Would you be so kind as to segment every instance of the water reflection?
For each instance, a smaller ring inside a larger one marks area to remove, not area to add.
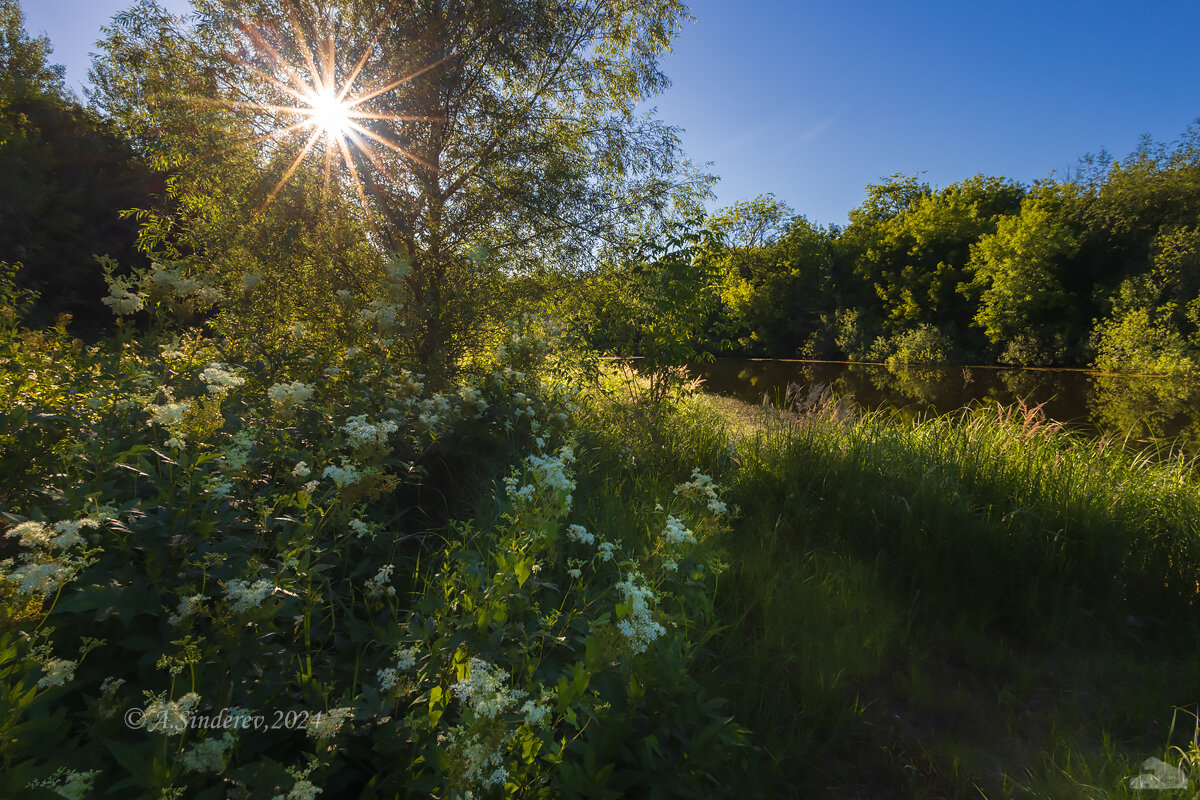
[[[1174,379],[1101,375],[1081,371],[873,365],[819,362],[719,359],[714,363],[699,365],[695,370],[705,378],[707,390],[759,404],[764,399],[780,404],[791,382],[806,390],[819,383],[830,387],[835,397],[852,396],[857,403],[868,408],[891,408],[908,417],[952,411],[976,403],[1043,405],[1046,416],[1089,435],[1104,434],[1136,444],[1167,444],[1200,454],[1200,385]]]

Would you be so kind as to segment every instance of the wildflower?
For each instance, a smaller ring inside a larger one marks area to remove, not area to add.
[[[109,306],[113,313],[118,316],[124,316],[142,310],[144,306],[142,297],[137,293],[130,291],[130,283],[125,279],[116,279],[111,282],[109,296],[102,299],[102,303]]]
[[[461,729],[456,728],[450,737],[455,740],[462,761],[465,765],[463,776],[469,783],[478,785],[484,788],[491,786],[502,786],[507,780],[508,774],[503,765],[503,756],[499,744],[490,744],[478,735],[460,738],[463,733]]]
[[[61,686],[74,678],[74,672],[77,666],[77,662],[64,659],[51,659],[42,664],[44,674],[37,684],[38,688],[44,688]]]
[[[576,568],[568,569],[568,574],[571,578],[578,579],[581,577],[581,570]]]
[[[93,782],[100,771],[90,771],[80,772],[63,767],[57,770],[47,778],[32,781],[26,786],[33,789],[40,788],[48,789],[68,800],[82,800],[89,795]]]
[[[272,592],[275,588],[271,582],[265,579],[260,579],[251,586],[238,578],[227,583],[225,587],[225,597],[231,605],[233,611],[237,613],[245,612],[258,607],[266,596]]]
[[[308,465],[305,461],[299,461],[292,470],[293,475],[299,478],[304,478],[309,476],[311,471]]]
[[[271,403],[281,410],[302,406],[310,400],[314,390],[312,386],[298,381],[294,381],[290,383],[281,383],[272,385],[268,390],[268,397]]]
[[[200,374],[201,381],[205,383],[209,393],[220,397],[225,395],[232,389],[245,384],[245,379],[230,371],[225,364],[218,362],[212,362]]]
[[[173,626],[178,626],[183,622],[202,609],[205,597],[202,593],[181,598],[179,602],[176,613],[168,617],[168,622]]]
[[[326,712],[318,712],[309,718],[306,730],[308,737],[320,740],[331,738],[336,735],[339,731],[354,715],[354,709],[350,707],[339,707]]]
[[[510,675],[501,668],[476,657],[471,657],[468,662],[468,676],[451,686],[452,692],[478,715],[489,718],[494,718],[508,710],[525,695],[524,691],[504,688],[503,683]]]
[[[319,486],[319,482],[315,480],[308,482],[302,487],[303,491],[310,495],[314,493]]]
[[[360,477],[356,465],[352,462],[348,462],[343,460],[340,466],[329,466],[324,471],[322,477],[331,478],[339,489],[356,484]]]
[[[666,559],[662,565],[663,569],[670,572],[674,572],[678,570],[678,566],[677,562],[671,559]]]
[[[532,700],[527,700],[520,709],[520,713],[524,715],[525,723],[533,728],[545,728],[549,726],[551,706],[549,701],[555,696],[550,692],[543,692],[540,703]]]
[[[392,587],[384,587],[391,578],[394,569],[394,565],[389,563],[381,567],[378,571],[375,576],[367,581],[365,586],[367,595],[374,597],[386,593],[390,595],[394,595],[396,590]]]
[[[346,433],[352,446],[358,448],[372,446],[383,447],[387,445],[388,436],[398,429],[397,422],[388,420],[375,424],[368,423],[366,415],[359,415],[348,419],[341,429]]]
[[[638,584],[638,575],[634,573],[615,586],[622,594],[623,603],[627,608],[627,614],[618,624],[618,629],[626,638],[633,653],[639,654],[645,651],[650,643],[666,632],[663,626],[653,620],[652,605],[656,598],[649,589]]]
[[[361,520],[352,520],[348,523],[348,527],[355,532],[357,538],[373,538],[377,530],[376,526],[367,523]]]
[[[275,795],[271,800],[314,800],[315,796],[323,791],[308,780],[311,773],[316,766],[315,762],[310,764],[303,770],[294,767],[287,770],[288,774],[294,778],[293,788],[285,795]]]
[[[706,500],[708,509],[717,515],[725,514],[727,508],[726,504],[719,499],[719,487],[713,482],[711,477],[701,473],[698,467],[692,470],[692,480],[678,485],[674,490],[675,494],[687,497],[693,497]]]
[[[386,692],[394,688],[399,683],[399,674],[397,668],[382,668],[377,673],[377,677],[379,681],[381,689]]]
[[[218,736],[210,736],[196,743],[183,754],[182,761],[184,768],[190,772],[198,773],[207,772],[219,774],[225,770],[229,759],[229,752],[233,747],[235,740],[233,734],[227,731]]]
[[[403,670],[408,670],[415,664],[417,652],[416,647],[405,648],[397,647],[395,654],[397,662],[397,668]]]
[[[696,540],[694,534],[678,519],[670,514],[661,535],[668,544],[694,543]]]
[[[200,700],[200,695],[190,691],[177,701],[167,701],[162,695],[154,696],[147,694],[148,702],[144,710],[145,729],[152,732],[161,732],[165,735],[176,735],[187,729],[189,721]]]
[[[583,526],[576,524],[571,524],[568,528],[568,538],[586,545],[592,544],[595,538],[593,534],[587,531]]]
[[[182,424],[184,420],[184,416],[191,406],[190,400],[176,403],[172,402],[150,405],[147,410],[151,413],[151,422],[169,429],[174,428]]]
[[[610,561],[613,557],[614,549],[615,545],[611,542],[604,541],[598,544],[597,549],[599,557],[604,561]]]

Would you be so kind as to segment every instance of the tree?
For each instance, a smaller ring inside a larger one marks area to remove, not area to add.
[[[981,292],[979,307],[974,319],[1000,354],[1000,362],[1021,365],[1043,365],[1060,363],[1067,358],[1069,345],[1076,335],[1073,299],[1063,286],[1060,277],[1066,265],[1078,253],[1080,238],[1063,207],[1076,200],[1076,188],[1070,184],[1047,183],[1038,186],[1022,203],[1020,214],[999,218],[994,234],[984,235],[970,248],[975,287]]]
[[[92,325],[112,319],[98,302],[105,288],[93,253],[132,257],[135,227],[119,218],[119,211],[143,201],[150,176],[110,127],[81,107],[63,84],[63,67],[49,64],[51,48],[46,37],[32,38],[25,32],[23,12],[16,0],[0,0],[0,261],[22,264],[17,283],[41,296],[33,312],[35,321],[46,321],[65,311]]]
[[[494,277],[555,262],[578,266],[589,262],[607,233],[634,209],[663,206],[678,183],[678,140],[670,126],[635,113],[638,103],[668,84],[658,64],[686,14],[681,0],[332,0],[328,3],[198,0],[190,26],[177,21],[139,33],[128,19],[111,32],[97,74],[101,104],[126,120],[147,119],[141,130],[148,147],[162,140],[160,128],[202,125],[219,140],[240,129],[267,138],[255,146],[259,168],[270,175],[255,198],[265,200],[289,170],[319,182],[323,172],[336,195],[351,198],[373,248],[393,254],[409,267],[403,282],[412,322],[407,328],[411,350],[433,373],[446,373],[477,334],[481,319],[497,309]],[[188,192],[216,191],[197,178],[221,143],[207,140],[198,148],[175,136],[171,150]],[[142,0],[143,16],[163,15],[153,3]],[[300,136],[276,136],[290,124]]]

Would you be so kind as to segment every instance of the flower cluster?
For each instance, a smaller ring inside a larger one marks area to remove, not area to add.
[[[503,684],[509,674],[501,668],[476,657],[471,657],[468,662],[468,673],[465,678],[452,685],[452,692],[478,715],[487,718],[494,718],[510,709],[526,695],[524,691],[505,688]]]
[[[365,415],[350,417],[341,429],[347,436],[352,446],[357,448],[376,447],[386,447],[389,435],[397,430],[398,426],[396,422],[388,420],[375,424],[368,423]]]
[[[144,710],[145,729],[152,732],[161,732],[165,735],[176,735],[186,730],[192,715],[200,701],[200,696],[194,692],[189,692],[176,701],[167,701],[164,695],[154,695],[146,693],[147,704]]]
[[[49,789],[61,797],[71,800],[82,800],[90,795],[92,784],[100,771],[90,771],[80,772],[63,767],[57,770],[47,778],[33,781],[28,784],[28,788],[34,789],[39,788]]]
[[[111,278],[109,282],[110,294],[101,300],[104,304],[109,306],[115,316],[123,316],[138,312],[144,308],[143,298],[135,292],[131,291],[131,281],[126,278]]]
[[[668,515],[667,521],[661,535],[664,541],[670,545],[676,545],[686,543],[695,543],[696,539],[693,533],[686,527],[682,521],[672,515]]]
[[[169,446],[181,448],[187,446],[183,431],[183,426],[187,414],[191,407],[191,401],[185,400],[175,403],[169,391],[166,391],[167,402],[160,404],[151,404],[145,407],[147,411],[151,416],[151,423],[159,425],[167,429],[173,436],[165,443]]]
[[[367,581],[365,585],[365,590],[368,596],[375,597],[385,594],[395,596],[395,588],[387,585],[391,578],[394,569],[394,565],[389,563],[382,566],[378,571],[375,576]]]
[[[225,596],[233,611],[237,613],[245,612],[258,607],[268,594],[272,593],[275,588],[271,581],[262,578],[251,585],[239,579],[235,579],[228,582],[225,586]]]
[[[86,549],[86,542],[79,532],[81,528],[99,526],[101,519],[85,518],[74,521],[61,521],[49,526],[41,522],[29,521],[17,525],[7,532],[6,538],[16,539],[24,549],[18,556],[0,561],[0,579],[13,583],[18,592],[28,595],[40,594],[46,596],[55,593],[82,570],[94,562],[94,550]]]
[[[415,665],[417,652],[415,647],[408,648],[397,647],[394,654],[396,661],[394,666],[381,669],[376,673],[383,691],[390,691],[399,683],[400,673],[409,670]]]
[[[338,489],[344,489],[357,483],[360,477],[357,467],[354,463],[343,460],[340,466],[329,465],[324,471],[322,477],[329,478],[333,480]]]
[[[305,405],[312,398],[314,386],[297,381],[289,383],[280,383],[272,385],[268,390],[268,398],[273,405],[280,410],[287,410]]]
[[[622,602],[627,612],[618,624],[618,629],[626,639],[633,654],[643,653],[653,641],[664,634],[665,630],[662,625],[654,621],[652,605],[656,599],[654,594],[646,587],[639,584],[640,575],[633,573],[615,587],[622,593]]]
[[[197,773],[209,772],[219,774],[224,771],[228,763],[231,751],[235,743],[235,737],[231,732],[225,731],[220,736],[212,735],[197,742],[182,755],[182,762],[185,769],[190,772]]]
[[[569,539],[587,545],[593,544],[595,540],[595,536],[580,525],[576,524],[572,524],[568,526],[567,535]]]
[[[229,369],[226,365],[220,362],[212,362],[200,374],[200,380],[206,385],[208,393],[222,398],[231,390],[245,384],[245,379]]]
[[[525,460],[534,476],[534,483],[519,486],[515,475],[505,479],[508,496],[515,501],[529,501],[539,492],[543,501],[541,509],[554,517],[560,517],[570,510],[572,505],[572,494],[576,485],[570,474],[568,463],[574,460],[574,454],[570,446],[562,446],[556,455],[528,455]]]
[[[186,596],[180,599],[176,612],[168,617],[168,623],[174,626],[178,626],[203,609],[203,605],[206,598],[203,594],[197,594]]]
[[[331,738],[337,734],[345,724],[353,718],[355,711],[350,707],[338,707],[325,712],[318,712],[309,718],[306,729],[307,734],[311,739],[322,740]]]
[[[692,470],[692,480],[675,486],[674,493],[687,498],[696,498],[706,501],[708,510],[717,515],[725,514],[727,506],[719,497],[720,488],[713,482],[711,477],[701,473],[698,467]]]

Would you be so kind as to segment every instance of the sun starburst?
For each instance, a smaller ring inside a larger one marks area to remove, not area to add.
[[[393,176],[402,169],[436,172],[433,166],[390,136],[389,124],[442,121],[440,117],[389,112],[383,101],[410,81],[442,63],[438,61],[404,75],[375,75],[364,81],[364,70],[376,50],[378,34],[365,45],[354,63],[344,60],[337,45],[332,18],[308,21],[311,39],[320,45],[314,49],[301,21],[290,11],[288,18],[291,36],[287,38],[279,27],[257,27],[243,21],[238,24],[248,46],[245,56],[229,57],[252,75],[269,99],[214,102],[253,113],[270,130],[251,141],[254,146],[293,137],[303,141],[298,152],[258,208],[261,213],[278,195],[309,156],[322,157],[327,188],[336,167],[348,178],[356,196],[370,210],[360,169],[369,169]],[[295,62],[284,55],[284,51],[297,53]],[[400,157],[399,162],[387,152]]]

